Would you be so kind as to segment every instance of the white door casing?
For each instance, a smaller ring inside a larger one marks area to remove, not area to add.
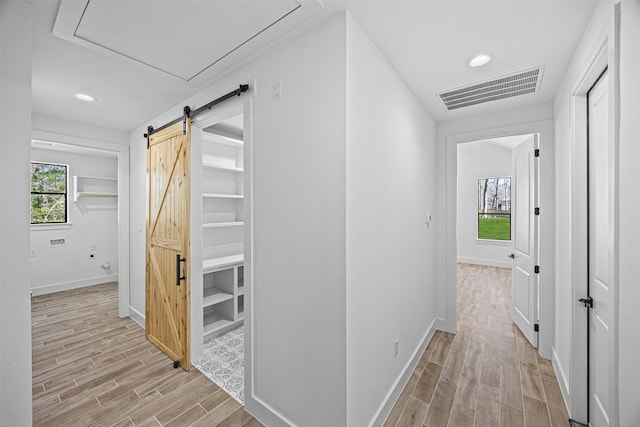
[[[535,155],[537,134],[521,143],[512,150],[513,172],[512,194],[513,246],[514,247],[512,273],[512,319],[532,345],[537,348],[538,344],[538,334],[535,326],[538,321],[538,276],[535,272],[535,266],[537,262],[538,238],[538,223],[535,211],[537,204],[537,181],[538,177],[537,162]]]
[[[611,272],[610,255],[612,251],[612,240],[610,230],[610,191],[609,164],[610,156],[608,139],[609,131],[608,121],[609,117],[608,79],[606,71],[594,85],[588,94],[588,208],[589,222],[588,229],[589,267],[588,271],[589,295],[593,301],[593,307],[589,312],[589,424],[595,427],[609,426],[610,406],[609,386],[610,382],[609,368],[610,364],[609,355],[611,308],[609,304],[610,298]]]

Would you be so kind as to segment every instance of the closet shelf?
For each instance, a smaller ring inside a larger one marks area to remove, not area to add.
[[[212,333],[218,332],[222,329],[231,325],[234,323],[232,320],[227,319],[220,315],[216,313],[212,312],[204,315],[204,326],[203,335],[205,336]]]
[[[75,194],[75,198],[86,197],[118,197],[118,193],[113,193],[93,192],[76,192]]]
[[[231,137],[214,134],[207,132],[203,132],[202,137],[203,141],[216,143],[230,146],[234,147],[238,147],[243,146],[244,143],[242,139],[233,138]]]
[[[232,166],[222,165],[211,163],[203,162],[203,167],[209,169],[222,171],[227,172],[240,173],[244,172],[244,169],[242,168]]]
[[[233,294],[220,290],[216,288],[208,288],[204,290],[203,308],[209,307],[216,304],[233,299]]]
[[[117,189],[118,183],[117,178],[107,177],[73,175],[73,201],[78,201],[78,199],[85,197],[101,197],[114,198],[118,197]]]
[[[227,256],[223,257],[207,259],[203,260],[203,273],[206,273],[223,268],[241,264],[244,262],[244,254],[239,254],[237,255]]]
[[[201,226],[204,228],[215,228],[230,227],[234,227],[243,226],[245,222],[241,221],[238,221],[234,222],[223,222],[209,223],[205,223]]]
[[[243,199],[245,195],[239,194],[231,194],[211,193],[203,193],[203,198],[217,198],[238,199]]]

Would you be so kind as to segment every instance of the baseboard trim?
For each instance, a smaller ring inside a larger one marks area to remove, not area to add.
[[[47,285],[35,287],[31,289],[32,296],[44,295],[64,291],[85,287],[98,285],[110,282],[118,282],[118,274],[108,275],[74,281]]]
[[[443,319],[435,318],[428,328],[420,343],[407,363],[404,369],[388,393],[369,425],[370,426],[383,426],[383,425],[397,401],[401,393],[409,381],[421,357],[432,338],[436,329],[436,325],[442,322]]]
[[[129,317],[130,317],[144,329],[145,329],[145,316],[133,307],[129,306]]]
[[[285,417],[285,416],[258,397],[254,395],[250,396],[245,396],[245,410],[264,425],[272,427],[288,427],[296,425]]]
[[[508,261],[489,260],[485,259],[468,258],[458,257],[457,260],[458,263],[464,263],[471,264],[488,266],[504,268],[512,268],[512,263]]]
[[[557,354],[555,348],[552,348],[552,365],[561,390],[565,406],[569,415],[571,416],[571,411],[570,413],[568,402],[570,402],[570,392],[569,383],[564,371],[562,368]]]

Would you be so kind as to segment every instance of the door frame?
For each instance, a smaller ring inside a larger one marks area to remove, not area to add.
[[[446,297],[445,317],[439,327],[451,333],[457,332],[457,277],[456,273],[457,263],[457,144],[486,139],[526,134],[539,134],[540,162],[539,195],[541,214],[539,220],[539,250],[540,271],[539,278],[540,286],[538,351],[543,358],[551,359],[554,333],[554,277],[555,249],[554,240],[555,232],[554,167],[554,121],[551,119],[483,129],[446,136],[446,169],[445,242],[446,248],[445,275]]]
[[[129,207],[130,171],[129,146],[104,141],[72,136],[37,130],[32,130],[32,139],[58,143],[68,145],[113,152],[117,154],[118,164],[118,222],[118,233],[118,314],[120,318],[130,316],[130,291],[130,269],[129,242],[130,228]]]
[[[589,59],[572,91],[571,100],[571,147],[572,155],[571,226],[572,242],[571,289],[573,303],[571,307],[572,328],[571,359],[568,389],[561,383],[571,418],[581,422],[586,422],[588,418],[588,336],[589,328],[585,309],[576,301],[586,296],[588,291],[588,189],[587,140],[588,129],[587,112],[587,93],[598,79],[605,68],[608,68],[609,83],[609,147],[611,155],[609,167],[611,222],[609,226],[613,237],[612,249],[610,253],[611,279],[610,294],[608,303],[611,308],[609,352],[610,404],[610,426],[618,425],[618,336],[618,290],[619,260],[618,253],[619,235],[617,221],[617,215],[619,203],[617,170],[619,142],[619,5],[614,5],[613,25],[605,25],[598,38],[600,42]]]

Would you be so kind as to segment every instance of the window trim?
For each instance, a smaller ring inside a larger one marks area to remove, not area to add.
[[[69,164],[60,163],[44,161],[30,161],[30,198],[34,195],[63,195],[65,202],[65,215],[64,222],[42,222],[30,223],[32,230],[37,229],[42,229],[44,228],[51,229],[51,227],[68,227],[71,225],[69,216],[70,216],[69,202],[70,172],[70,168]],[[58,166],[63,166],[66,170],[65,175],[66,173],[65,193],[53,192],[35,192],[31,191],[31,182],[32,178],[31,165],[40,164]],[[30,222],[31,220],[31,209],[30,211]]]

